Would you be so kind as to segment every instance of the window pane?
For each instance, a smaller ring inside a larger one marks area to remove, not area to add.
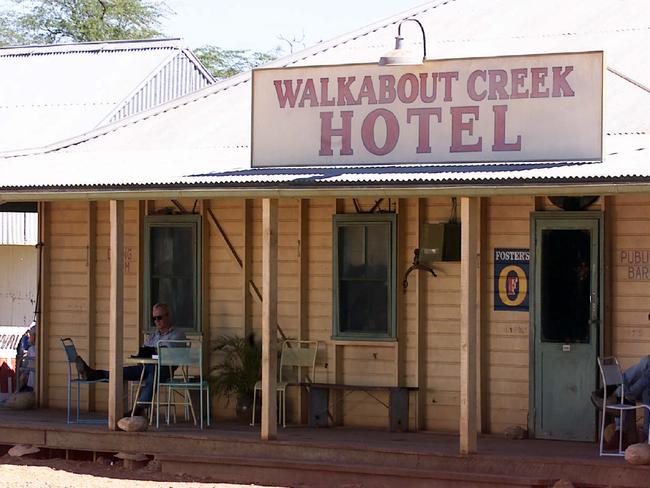
[[[341,277],[356,277],[362,274],[365,263],[365,252],[364,226],[354,225],[352,226],[343,226],[339,228],[339,257],[341,265]]]
[[[560,230],[554,229],[542,231],[542,250],[545,261],[541,273],[541,290],[543,306],[541,310],[542,330],[542,342],[585,343],[590,342],[590,268],[590,233],[585,230]]]
[[[379,279],[385,281],[388,279],[388,273],[389,255],[390,229],[388,225],[371,225],[366,228],[367,267],[366,272],[366,277],[372,279]]]
[[[175,226],[171,223],[170,226],[150,226],[150,299],[152,304],[158,302],[168,303],[171,308],[174,325],[179,328],[194,328],[196,324],[194,299],[196,295],[195,260],[196,256],[194,232],[194,226]]]
[[[362,332],[378,334],[386,334],[388,330],[388,290],[385,283],[361,281],[341,281],[340,286],[340,332]]]
[[[347,218],[337,223],[338,293],[338,302],[337,333],[351,335],[366,334],[370,337],[383,337],[390,336],[392,332],[391,270],[392,266],[392,220],[351,220]]]

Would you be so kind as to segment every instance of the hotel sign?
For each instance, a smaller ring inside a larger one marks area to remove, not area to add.
[[[420,66],[380,66],[375,64],[257,69],[253,71],[252,167],[282,166],[462,162],[511,161],[600,160],[602,155],[603,52],[574,53],[429,61]]]

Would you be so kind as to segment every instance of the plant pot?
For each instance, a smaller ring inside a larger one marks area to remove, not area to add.
[[[236,415],[238,422],[244,424],[250,424],[252,420],[253,397],[248,396],[242,396],[237,399],[237,402],[235,407]],[[255,413],[256,420],[260,419],[261,411],[261,402],[258,401],[256,404],[256,415]]]

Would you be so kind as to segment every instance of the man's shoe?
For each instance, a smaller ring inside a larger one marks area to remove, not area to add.
[[[603,401],[604,389],[600,387],[600,389],[593,391],[590,396],[590,399],[593,405],[601,412],[603,408]],[[607,404],[613,404],[618,403],[616,397],[612,396],[613,391],[610,393],[610,388],[607,389],[609,394],[607,398]]]
[[[590,396],[591,403],[600,411],[602,411],[603,399],[603,394],[602,389],[600,389],[592,392]]]
[[[107,378],[106,374],[100,372],[94,369],[90,368],[84,360],[78,355],[75,359],[75,363],[80,379],[86,381],[96,381],[104,379],[108,379]]]

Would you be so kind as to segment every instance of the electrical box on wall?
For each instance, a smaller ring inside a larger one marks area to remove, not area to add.
[[[419,245],[420,249],[431,249],[434,251],[427,254],[431,261],[460,261],[461,247],[461,227],[460,223],[438,223],[434,224],[423,224],[421,228],[420,241]]]

